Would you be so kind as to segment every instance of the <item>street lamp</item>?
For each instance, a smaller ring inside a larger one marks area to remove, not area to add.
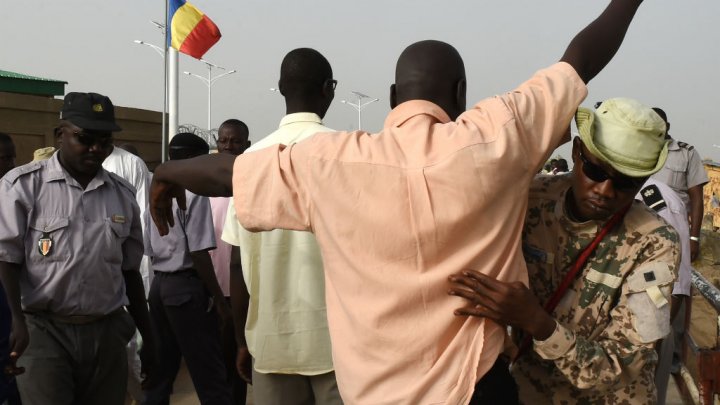
[[[358,130],[360,130],[362,125],[361,111],[367,106],[372,103],[380,100],[376,98],[372,99],[368,96],[364,94],[357,91],[350,91],[355,96],[357,100],[355,103],[346,101],[347,100],[341,100],[341,103],[349,105],[356,109],[358,112]],[[368,101],[363,102],[363,99],[371,99]]]
[[[160,56],[164,58],[165,57],[165,53],[163,48],[159,46],[140,40],[134,40],[133,42],[137,44],[147,46],[151,48],[157,52]]]
[[[207,128],[209,132],[211,129],[211,102],[212,86],[214,82],[221,78],[236,72],[236,70],[227,71],[212,78],[212,72],[213,68],[224,70],[227,69],[202,59],[199,60],[204,63],[205,63],[208,69],[208,73],[207,78],[187,71],[182,72],[185,74],[197,78],[207,85],[208,89],[208,119]]]

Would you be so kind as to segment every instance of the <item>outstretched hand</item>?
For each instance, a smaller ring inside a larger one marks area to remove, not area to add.
[[[180,209],[186,210],[185,191],[183,188],[162,179],[163,165],[157,166],[157,168],[152,180],[150,192],[150,210],[151,216],[161,236],[167,235],[169,228],[174,226],[173,206],[172,200],[176,199]]]
[[[455,310],[455,316],[472,316],[488,318],[498,323],[521,329],[529,333],[537,340],[543,340],[551,335],[555,327],[555,320],[546,312],[532,292],[522,282],[502,282],[473,270],[467,270],[449,277],[452,286],[448,294],[465,298],[470,303],[466,306]]]

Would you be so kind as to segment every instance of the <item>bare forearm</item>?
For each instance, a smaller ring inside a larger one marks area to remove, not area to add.
[[[7,299],[8,305],[11,311],[13,318],[24,318],[24,315],[22,311],[20,287],[19,282],[20,270],[20,266],[14,263],[0,262],[0,280],[4,288]]]
[[[690,236],[699,237],[701,230],[704,209],[703,204],[703,186],[701,185],[688,189],[688,193],[690,201],[690,217],[691,221],[690,226]]]
[[[213,197],[219,196],[228,197],[232,196],[232,173],[235,156],[217,153],[189,159],[170,161],[158,166],[153,177],[153,182],[165,182],[179,186],[199,195]]]
[[[144,340],[151,339],[151,325],[145,296],[144,287],[142,281],[142,277],[139,271],[124,271],[123,274],[126,286],[126,293],[129,303],[127,307],[128,312],[133,319]]]
[[[249,294],[243,278],[239,247],[233,246],[230,267],[230,278],[231,306],[233,310],[233,314],[235,329],[236,340],[240,346],[247,346],[245,335],[245,327],[249,306]]]
[[[613,0],[600,16],[574,37],[561,60],[572,65],[581,78],[586,83],[593,79],[609,62],[620,47],[628,28],[642,0]]]

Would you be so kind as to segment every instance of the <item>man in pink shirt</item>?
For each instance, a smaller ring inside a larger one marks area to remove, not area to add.
[[[458,318],[451,314],[463,301],[447,296],[448,276],[469,266],[501,281],[528,281],[519,241],[530,181],[567,132],[571,118],[587,92],[585,85],[613,58],[641,0],[613,0],[605,11],[573,40],[559,63],[540,71],[513,92],[484,100],[465,112],[466,81],[463,61],[453,46],[437,41],[422,41],[407,48],[398,59],[395,84],[391,88],[391,111],[380,134],[371,135],[363,132],[320,134],[291,146],[273,146],[232,159],[217,156],[161,165],[153,182],[152,215],[161,230],[173,224],[168,212],[173,197],[182,198],[182,186],[202,195],[233,195],[239,223],[251,231],[261,231],[279,228],[314,232],[321,249],[325,271],[328,321],[339,388],[346,404],[461,404],[494,401],[482,385],[476,393],[476,384],[493,366],[504,342],[504,328],[486,319]]]
[[[226,197],[211,197],[210,201],[217,248],[209,252],[218,282],[228,304],[230,304],[230,262],[232,246],[221,239],[221,237],[230,199]],[[240,155],[250,146],[249,129],[245,123],[237,119],[228,119],[221,124],[218,130],[218,136],[216,141],[218,153],[227,154],[234,157]],[[221,332],[223,354],[229,379],[232,387],[234,404],[242,405],[246,404],[247,384],[241,379],[235,366],[235,354],[237,350],[237,345],[235,339],[234,328],[227,325]]]

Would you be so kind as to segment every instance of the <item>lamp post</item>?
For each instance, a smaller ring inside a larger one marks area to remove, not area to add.
[[[227,71],[214,77],[212,76],[212,72],[213,68],[224,70],[228,70],[225,68],[217,65],[202,59],[199,61],[204,62],[208,69],[208,73],[207,78],[187,71],[183,72],[185,74],[197,78],[207,85],[208,89],[208,119],[207,128],[209,132],[211,129],[211,104],[212,86],[214,82],[221,78],[236,72],[236,70]]]
[[[372,99],[368,96],[364,94],[357,91],[350,91],[355,96],[357,101],[355,103],[344,100],[341,100],[341,103],[349,105],[357,110],[358,114],[358,130],[361,130],[362,124],[362,118],[361,113],[363,109],[371,103],[379,101],[380,100],[376,98]],[[370,99],[370,100],[363,102],[363,99]]]

